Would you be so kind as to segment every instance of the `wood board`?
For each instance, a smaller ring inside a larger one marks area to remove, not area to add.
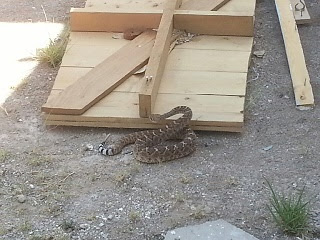
[[[154,39],[156,35],[155,31],[147,31],[128,43],[116,52],[112,54],[75,82],[63,90],[56,98],[49,101],[42,107],[42,111],[55,114],[81,114],[83,113],[111,92],[134,73],[147,63],[151,51],[154,43]]]
[[[139,95],[139,113],[140,117],[148,117],[152,113],[164,70],[170,50],[172,36],[173,34],[173,20],[175,9],[178,9],[181,5],[181,0],[171,0],[166,2],[164,6],[163,14],[157,32],[155,43],[150,56],[149,61],[146,67],[146,71],[144,79],[144,83],[141,88]]]
[[[203,35],[195,37],[189,42],[176,46],[169,56],[159,88],[159,93],[155,104],[154,113],[162,113],[169,110],[178,104],[184,104],[192,107],[194,115],[191,125],[195,130],[242,132],[244,124],[244,102],[246,91],[246,78],[253,41],[251,37],[214,36]],[[154,128],[160,125],[152,123],[147,119],[139,117],[138,95],[143,75],[132,75],[111,93],[82,114],[77,116],[70,115],[48,114],[43,115],[46,125],[86,126],[99,127],[134,128]],[[119,38],[114,38],[114,33],[96,32],[72,32],[67,51],[50,95],[49,99],[53,97],[71,84],[75,82],[107,57],[126,44],[127,40]],[[253,10],[256,2],[252,0],[237,0],[245,5],[240,4],[236,1],[231,1],[221,8],[228,11],[249,12]],[[121,0],[115,2],[111,0],[107,3],[123,4]],[[99,7],[98,0],[90,7],[94,8]],[[218,63],[223,62],[231,62],[228,64]],[[240,63],[235,63],[234,58]],[[191,59],[187,62],[186,57]],[[157,11],[158,7],[152,9]],[[196,63],[200,61],[204,64]],[[123,9],[120,5],[119,10]]]
[[[314,98],[309,75],[306,65],[304,54],[300,39],[298,30],[291,8],[290,0],[275,0],[277,10],[282,32],[285,47],[293,86],[295,96],[296,106],[314,105]]]

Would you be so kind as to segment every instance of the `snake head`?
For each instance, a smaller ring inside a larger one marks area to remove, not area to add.
[[[162,119],[160,114],[151,114],[149,117],[149,119],[153,122],[160,122]]]

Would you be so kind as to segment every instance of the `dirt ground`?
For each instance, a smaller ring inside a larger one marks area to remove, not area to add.
[[[311,216],[313,226],[320,229],[320,164],[320,111],[318,106],[311,110],[301,111],[295,108],[293,92],[281,33],[274,2],[269,0],[257,0],[254,50],[266,50],[263,58],[252,58],[247,91],[245,130],[243,134],[204,132],[198,132],[197,151],[189,157],[159,165],[140,164],[133,159],[129,147],[123,154],[109,158],[99,155],[96,150],[88,151],[87,144],[97,146],[109,132],[116,138],[133,131],[130,130],[60,127],[45,127],[40,108],[46,101],[58,70],[41,64],[35,69],[4,103],[0,113],[0,239],[129,239],[162,239],[165,232],[176,227],[200,223],[210,220],[223,219],[262,240],[279,239],[301,239],[284,235],[273,222],[266,205],[270,196],[264,177],[273,183],[277,191],[290,192],[306,187],[307,197],[313,197]],[[85,2],[81,0],[31,0],[1,0],[0,22],[31,22],[44,21],[42,5],[48,18],[60,22],[66,21],[70,7],[83,7]],[[320,104],[320,48],[320,22],[299,27],[307,64],[312,81],[316,104]],[[320,3],[316,0],[308,0],[309,12],[314,17],[319,19]],[[309,239],[320,239],[318,234]]]

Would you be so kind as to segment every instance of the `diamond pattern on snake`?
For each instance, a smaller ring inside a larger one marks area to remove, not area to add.
[[[177,114],[182,114],[182,116],[175,120],[171,121],[164,127],[154,130],[148,130],[131,133],[121,138],[113,144],[108,145],[106,140],[99,145],[98,150],[101,154],[110,156],[115,155],[120,153],[124,147],[130,144],[134,144],[133,152],[136,159],[141,162],[146,163],[157,163],[164,162],[184,157],[194,152],[196,148],[195,144],[196,136],[193,130],[189,127],[189,123],[192,118],[192,110],[186,106],[178,106],[166,113],[162,114],[152,114],[149,119],[154,122],[159,122]],[[177,143],[169,143],[169,139],[181,139],[181,141]]]

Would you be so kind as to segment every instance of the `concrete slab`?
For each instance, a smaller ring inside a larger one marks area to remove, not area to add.
[[[223,220],[217,220],[215,221],[207,222],[203,224],[185,227],[172,230],[167,233],[164,240],[258,240],[258,239],[238,228],[234,226]]]

